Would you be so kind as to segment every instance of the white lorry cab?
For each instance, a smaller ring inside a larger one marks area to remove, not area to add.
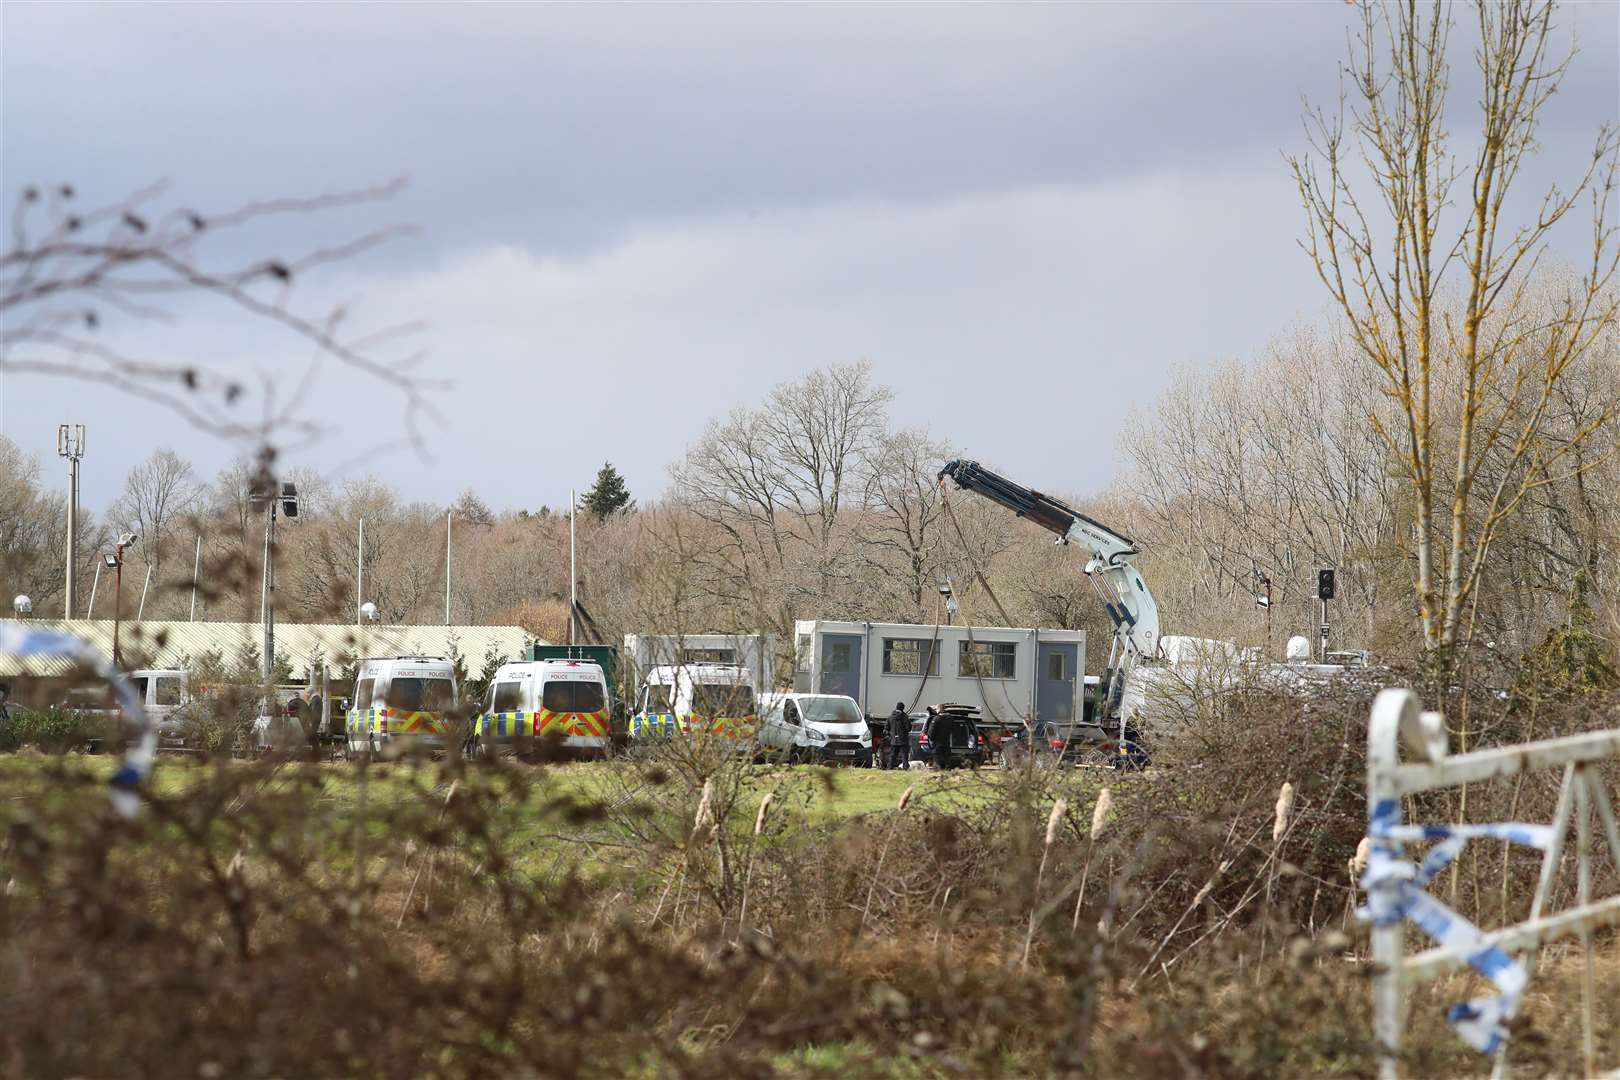
[[[761,698],[759,709],[759,741],[765,753],[783,756],[790,762],[814,761],[865,766],[871,764],[872,746],[870,729],[857,702],[844,694],[769,693]]]
[[[443,657],[400,656],[389,658],[371,658],[360,661],[358,678],[346,714],[347,745],[351,753],[378,752],[414,745],[436,748],[446,745],[450,716],[457,704],[458,690],[452,663]]]
[[[475,726],[480,745],[487,752],[532,753],[543,743],[605,757],[610,746],[608,682],[600,665],[588,660],[545,660],[506,663],[497,670]]]
[[[740,665],[701,664],[657,665],[645,673],[639,693],[636,710],[628,725],[631,739],[692,733],[717,735],[753,745],[757,733],[758,721],[752,674]]]

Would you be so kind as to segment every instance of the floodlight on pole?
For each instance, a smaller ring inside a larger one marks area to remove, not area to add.
[[[115,551],[104,556],[106,565],[115,571],[115,624],[113,650],[113,661],[115,668],[120,662],[121,596],[121,573],[125,548],[134,545],[138,540],[138,533],[126,532],[119,537]]]
[[[373,622],[377,622],[380,617],[379,610],[375,604],[371,602],[367,602],[361,605],[360,612],[362,616],[366,621]]]
[[[32,602],[30,597],[25,594],[21,594],[14,598],[13,606],[15,614],[21,619],[32,613]]]

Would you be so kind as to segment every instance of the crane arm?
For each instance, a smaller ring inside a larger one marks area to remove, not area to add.
[[[1124,673],[1138,661],[1155,657],[1160,629],[1157,603],[1142,579],[1134,560],[1141,551],[1132,540],[1054,498],[1015,483],[970,460],[958,459],[948,462],[939,473],[941,480],[948,475],[960,488],[974,491],[1058,535],[1058,543],[1078,543],[1092,554],[1083,572],[1103,585],[1104,604],[1115,627],[1115,645],[1124,655],[1114,684],[1122,688]],[[1117,692],[1108,696],[1117,701]]]

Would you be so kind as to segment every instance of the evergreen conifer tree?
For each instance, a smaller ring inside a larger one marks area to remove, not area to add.
[[[594,486],[583,495],[583,506],[600,521],[616,513],[633,509],[634,504],[623,478],[610,463],[604,463],[597,475]]]

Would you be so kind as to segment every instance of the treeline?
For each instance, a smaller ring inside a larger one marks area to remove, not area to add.
[[[1391,656],[1412,656],[1422,647],[1415,587],[1415,492],[1406,464],[1379,430],[1400,432],[1400,410],[1344,339],[1321,329],[1303,328],[1282,335],[1255,360],[1182,371],[1152,411],[1137,416],[1123,441],[1131,466],[1119,485],[1127,512],[1149,551],[1146,563],[1171,627],[1196,627],[1213,636],[1257,640],[1266,621],[1251,599],[1271,579],[1274,625],[1296,629],[1313,625],[1319,617],[1315,568],[1338,568],[1338,595],[1329,608],[1337,642]],[[1488,505],[1501,491],[1523,492],[1512,511],[1494,522],[1463,623],[1463,644],[1514,659],[1538,647],[1555,631],[1575,629],[1596,636],[1612,660],[1620,634],[1620,422],[1620,349],[1612,323],[1592,356],[1561,378],[1548,408],[1531,422],[1519,414],[1512,386],[1490,388],[1511,423],[1533,423],[1541,440],[1564,451],[1559,461],[1533,455],[1515,461],[1512,438],[1486,443],[1472,467],[1463,542],[1478,544]],[[1451,368],[1431,422],[1436,446],[1455,445],[1462,371]],[[1457,460],[1436,454],[1437,487],[1451,488]],[[1448,542],[1438,551],[1443,564],[1452,553]]]
[[[799,617],[930,623],[942,617],[940,584],[950,582],[966,620],[1090,630],[1092,671],[1102,666],[1110,626],[1081,569],[1085,557],[979,497],[939,487],[937,471],[959,448],[889,421],[890,392],[860,363],[817,371],[713,422],[674,467],[666,494],[637,504],[609,465],[585,497],[579,519],[579,594],[599,633],[610,641],[631,632],[774,632],[785,645]],[[1257,359],[1182,371],[1154,408],[1136,413],[1123,440],[1130,468],[1110,493],[1074,503],[1136,538],[1168,632],[1227,638],[1280,651],[1287,637],[1317,624],[1316,568],[1337,567],[1340,591],[1330,607],[1334,647],[1369,648],[1385,658],[1414,657],[1421,649],[1412,597],[1411,506],[1387,444],[1373,428],[1389,403],[1331,332],[1303,328],[1278,339]],[[299,523],[278,528],[277,607],[281,620],[353,622],[359,602],[375,603],[385,624],[444,622],[447,514],[453,546],[450,620],[457,623],[515,623],[551,641],[567,637],[568,532],[566,511],[493,512],[474,490],[447,506],[412,501],[375,477],[329,485],[316,475],[294,473],[303,500]],[[1578,470],[1547,476],[1500,535],[1469,626],[1475,643],[1517,657],[1577,621],[1612,663],[1620,630],[1616,536],[1620,536],[1620,471],[1613,418]],[[131,470],[121,495],[102,517],[85,516],[82,611],[96,555],[118,530],[142,534],[125,567],[137,590],[152,568],[146,618],[188,618],[196,539],[202,540],[198,618],[258,620],[265,515],[252,504],[256,465],[239,461],[207,483],[173,453],[161,449]],[[63,499],[43,486],[36,461],[0,440],[0,537],[6,593],[29,592],[40,615],[57,615],[62,598]],[[1580,424],[1582,406],[1617,392],[1613,347],[1571,381],[1548,426]],[[1057,475],[1014,477],[1042,488],[1062,483]],[[1270,616],[1255,603],[1270,581]]]

